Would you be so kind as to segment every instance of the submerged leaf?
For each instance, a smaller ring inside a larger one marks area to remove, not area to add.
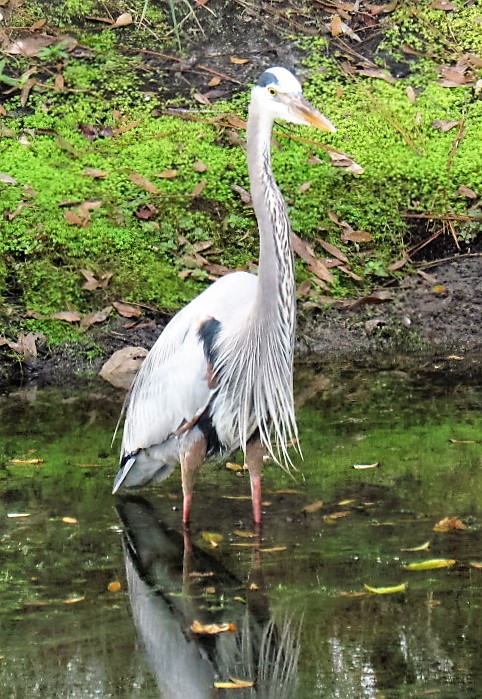
[[[206,531],[201,532],[202,539],[214,547],[217,547],[221,541],[223,541],[224,537],[222,534]]]
[[[305,506],[302,508],[301,512],[306,513],[313,513],[317,511],[323,507],[323,501],[319,500]]]
[[[405,591],[407,587],[407,583],[403,583],[396,586],[386,587],[372,587],[366,584],[364,584],[365,589],[369,592],[373,594],[383,595],[386,594],[393,594],[400,593]]]
[[[452,559],[431,559],[424,561],[416,562],[404,565],[403,566],[406,570],[419,571],[432,570],[451,567],[456,564],[456,560]]]
[[[417,552],[426,551],[429,549],[431,541],[427,541],[422,544],[418,546],[406,548],[401,548],[401,551],[408,552]]]

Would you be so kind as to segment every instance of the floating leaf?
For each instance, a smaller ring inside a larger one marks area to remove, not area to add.
[[[201,532],[202,539],[214,547],[217,547],[221,541],[223,541],[224,537],[222,534],[206,531]]]
[[[30,513],[22,513],[15,512],[11,513],[8,513],[6,517],[14,519],[19,518],[25,518],[30,517]]]
[[[430,547],[431,541],[427,541],[422,544],[414,547],[402,548],[399,550],[406,552],[416,552],[427,551]]]
[[[62,522],[68,524],[75,525],[73,524],[78,524],[78,520],[75,518],[69,516],[66,516],[62,517]]]
[[[235,530],[231,533],[235,536],[243,538],[254,538],[255,536],[256,535],[252,532],[243,530]]]
[[[323,521],[330,523],[335,521],[341,518],[343,518],[351,514],[351,511],[347,510],[343,511],[334,512],[323,517]]]
[[[239,472],[244,470],[244,466],[230,462],[225,463],[225,468],[231,471],[235,472]]]
[[[396,586],[386,587],[372,587],[366,584],[364,584],[365,589],[369,592],[373,594],[383,595],[400,593],[405,591],[407,587],[407,583],[403,583]]]
[[[477,562],[473,561],[469,563],[470,566],[475,569],[482,570],[482,562]]]
[[[356,500],[354,499],[347,499],[345,500],[339,501],[338,504],[340,506],[347,506],[352,504],[356,502]]]
[[[457,517],[445,517],[436,524],[433,528],[434,531],[439,532],[446,532],[456,530],[466,530],[466,525]]]
[[[38,458],[32,458],[30,459],[12,459],[11,458],[10,463],[14,465],[38,465],[44,463],[44,459]]]
[[[301,512],[308,513],[313,513],[317,511],[323,507],[323,501],[319,500],[305,506],[302,508]]]
[[[107,590],[110,592],[117,592],[121,590],[121,583],[118,581],[111,581],[107,586]]]
[[[80,596],[76,597],[68,598],[64,600],[63,599],[63,603],[68,605],[73,604],[75,604],[81,602],[85,600],[85,594],[84,596]]]
[[[456,564],[456,560],[452,559],[431,559],[424,561],[416,562],[404,565],[403,566],[406,570],[417,571],[421,571],[438,569],[447,568],[451,567]]]
[[[254,686],[254,681],[248,681],[235,678],[230,678],[230,682],[223,681],[219,681],[214,683],[214,687],[218,689],[231,689],[248,688]]]
[[[358,470],[363,470],[376,468],[379,466],[379,462],[374,462],[376,463],[368,464],[355,464],[353,465],[353,469]]]
[[[278,547],[262,548],[259,550],[264,553],[275,553],[284,551],[288,550],[286,546],[282,546]]]
[[[210,624],[203,625],[199,620],[194,620],[191,626],[191,631],[196,634],[204,634],[211,635],[229,632],[229,633],[233,633],[236,631],[236,627],[234,623]]]

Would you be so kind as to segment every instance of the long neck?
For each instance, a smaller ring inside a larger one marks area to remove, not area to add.
[[[285,202],[273,177],[271,162],[271,150],[272,120],[264,118],[251,108],[247,128],[247,142],[248,164],[252,199],[260,233],[260,246],[257,299],[254,312],[256,319],[263,322],[264,327],[270,326],[276,328],[291,339],[294,333],[295,315],[295,286],[290,224]],[[281,322],[283,327],[279,327],[276,321]]]

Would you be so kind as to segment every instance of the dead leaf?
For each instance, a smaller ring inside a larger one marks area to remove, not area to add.
[[[223,535],[215,532],[203,531],[201,534],[202,539],[214,547],[218,547],[219,543],[223,541],[224,537]]]
[[[371,242],[373,238],[369,232],[363,231],[355,231],[349,227],[344,229],[343,233],[341,234],[341,238],[343,242],[354,242],[358,243],[367,242]]]
[[[84,596],[80,596],[76,597],[68,598],[64,600],[63,599],[63,603],[68,605],[73,604],[79,603],[85,600],[85,594]]]
[[[221,78],[217,76],[215,76],[211,78],[211,79],[208,83],[208,87],[214,87],[218,86],[221,82]]]
[[[401,548],[400,550],[406,552],[415,552],[428,551],[430,547],[430,541],[427,541],[422,544],[414,547],[405,548]]]
[[[89,176],[95,179],[103,179],[107,177],[108,173],[105,171],[95,168],[89,167],[85,167],[83,171],[83,175]]]
[[[394,594],[405,592],[407,587],[407,583],[403,583],[396,586],[388,587],[372,587],[366,584],[364,584],[365,589],[370,593],[379,595]]]
[[[264,553],[275,553],[284,551],[288,550],[286,546],[278,546],[280,547],[261,548],[260,551]]]
[[[232,64],[239,65],[243,65],[249,62],[249,59],[234,57],[235,56],[231,56],[229,59]]]
[[[322,508],[324,503],[320,500],[319,500],[303,507],[301,511],[301,512],[310,514],[315,512]]]
[[[10,518],[14,519],[19,518],[23,519],[24,518],[30,517],[30,513],[20,513],[14,512],[12,513],[7,513],[7,518]]]
[[[435,0],[428,6],[432,9],[437,9],[445,11],[458,11],[458,7],[455,3],[444,0]]]
[[[251,194],[246,190],[240,186],[235,184],[231,184],[231,189],[239,195],[243,203],[244,203],[251,206],[252,202]]]
[[[230,678],[229,682],[224,681],[220,681],[214,682],[214,687],[217,689],[230,689],[249,688],[254,686],[254,681],[248,681],[235,678]]]
[[[82,288],[86,290],[93,291],[100,288],[106,288],[109,282],[113,275],[114,274],[110,272],[100,273],[95,273],[82,267],[79,271],[86,281],[83,283]]]
[[[13,177],[5,173],[0,173],[0,182],[7,184],[17,185],[18,181]]]
[[[63,516],[65,517],[62,517],[62,522],[71,525],[78,524],[78,520],[75,518],[67,516]]]
[[[92,325],[104,322],[108,317],[113,309],[112,305],[108,305],[102,310],[90,313],[81,320],[80,327],[85,330],[92,326]]]
[[[34,458],[30,459],[11,459],[10,462],[13,465],[38,465],[44,463],[44,459],[37,458]]]
[[[415,105],[416,99],[416,94],[414,88],[411,86],[407,86],[406,91],[407,96],[411,103]]]
[[[208,97],[198,92],[194,92],[193,96],[196,101],[201,104],[207,106],[211,106],[211,103]]]
[[[136,217],[142,220],[149,220],[157,216],[158,212],[157,208],[152,204],[148,204],[139,206],[137,210],[133,213]]]
[[[177,170],[172,169],[168,169],[154,175],[156,177],[158,177],[164,179],[172,179],[176,177],[177,177]]]
[[[312,182],[308,181],[299,186],[299,192],[302,193],[306,192],[312,186]]]
[[[198,198],[206,186],[207,185],[207,181],[205,180],[201,180],[191,193],[190,196],[193,198]]]
[[[357,70],[357,73],[364,76],[377,79],[381,79],[391,84],[395,84],[397,81],[388,71],[383,69],[378,69],[366,68]]]
[[[130,173],[129,177],[130,181],[145,190],[152,194],[161,194],[161,191],[151,182],[146,178],[135,171]]]
[[[111,581],[107,586],[107,590],[112,593],[117,592],[121,590],[121,583],[118,581]]]
[[[437,129],[443,132],[446,132],[460,125],[461,121],[451,120],[434,120],[431,124],[433,128]]]
[[[351,512],[350,510],[346,510],[342,511],[334,512],[333,513],[326,515],[323,517],[323,521],[327,523],[331,523],[337,520],[345,517],[352,513]]]
[[[328,242],[321,239],[317,239],[320,244],[329,254],[343,262],[349,265],[349,261],[346,255],[335,246]]]
[[[419,562],[410,563],[402,566],[405,570],[419,571],[432,570],[451,567],[456,564],[456,560],[452,559],[432,559]]]
[[[234,472],[244,471],[244,467],[238,464],[228,462],[225,464],[225,468]]]
[[[342,31],[342,22],[341,18],[338,14],[334,14],[331,19],[330,24],[330,29],[331,35],[335,37],[339,35]]]
[[[111,26],[114,28],[124,27],[129,25],[133,23],[133,19],[131,14],[127,12],[126,13],[122,13],[115,21]]]
[[[73,225],[82,226],[83,222],[79,215],[70,210],[66,210],[65,212],[64,210],[64,217],[67,222],[69,225]]]
[[[122,134],[131,130],[135,128],[141,124],[141,120],[137,120],[126,124],[124,124],[114,129],[114,135],[116,136]]]
[[[77,45],[77,40],[72,37],[62,35],[56,36],[52,36],[45,34],[28,34],[27,36],[17,39],[7,46],[3,48],[3,52],[14,55],[20,55],[29,58],[37,57],[41,51],[47,47],[61,44],[64,51],[72,51]]]
[[[480,570],[482,570],[482,562],[479,562],[471,561],[469,564],[472,568]]]
[[[256,536],[253,532],[242,530],[236,530],[232,531],[233,535],[241,538],[253,538]]]
[[[327,153],[330,159],[331,163],[334,167],[341,167],[345,169],[349,172],[356,175],[364,173],[364,168],[358,164],[348,155],[344,153],[331,149],[327,149]]]
[[[5,341],[0,344],[7,344],[11,350],[17,353],[28,366],[34,364],[37,354],[36,340],[40,339],[44,339],[44,336],[38,333],[29,333],[25,334],[20,334],[16,342]]]
[[[363,470],[377,468],[379,465],[378,461],[374,463],[370,464],[354,464],[352,468],[356,470]]]
[[[200,161],[196,161],[193,165],[193,170],[194,170],[199,173],[205,172],[208,168],[206,164]]]
[[[457,189],[456,193],[457,195],[465,197],[472,199],[476,199],[478,198],[478,194],[472,189],[464,185],[462,185]]]
[[[228,632],[233,634],[236,630],[236,627],[234,623],[210,624],[202,624],[199,620],[194,620],[191,626],[191,631],[196,634],[204,634],[211,635]]]
[[[134,377],[148,353],[147,350],[141,347],[126,347],[113,353],[111,357],[105,362],[100,371],[100,376],[117,388],[122,388],[127,390],[130,386]]]
[[[466,530],[466,525],[457,517],[445,517],[436,524],[433,528],[434,531],[444,533],[449,531],[460,530]]]
[[[127,318],[136,318],[141,316],[141,311],[139,307],[124,303],[120,302],[113,302],[114,307],[120,316]]]
[[[332,283],[334,279],[333,275],[322,261],[316,258],[310,246],[297,235],[293,231],[292,236],[292,245],[295,253],[308,264],[308,269],[316,276],[323,281],[328,283]]]
[[[69,311],[60,311],[50,315],[49,318],[55,320],[59,320],[71,323],[76,323],[81,321],[81,316],[77,312]]]

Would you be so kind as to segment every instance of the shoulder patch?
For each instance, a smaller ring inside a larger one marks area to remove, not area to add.
[[[220,329],[221,325],[220,321],[211,317],[203,321],[200,326],[198,332],[200,338],[203,344],[205,356],[208,361],[213,365],[215,358],[215,352],[214,347],[215,341]]]
[[[262,87],[266,87],[271,84],[278,85],[279,82],[275,74],[269,70],[265,70],[261,75],[256,84],[257,86]]]

